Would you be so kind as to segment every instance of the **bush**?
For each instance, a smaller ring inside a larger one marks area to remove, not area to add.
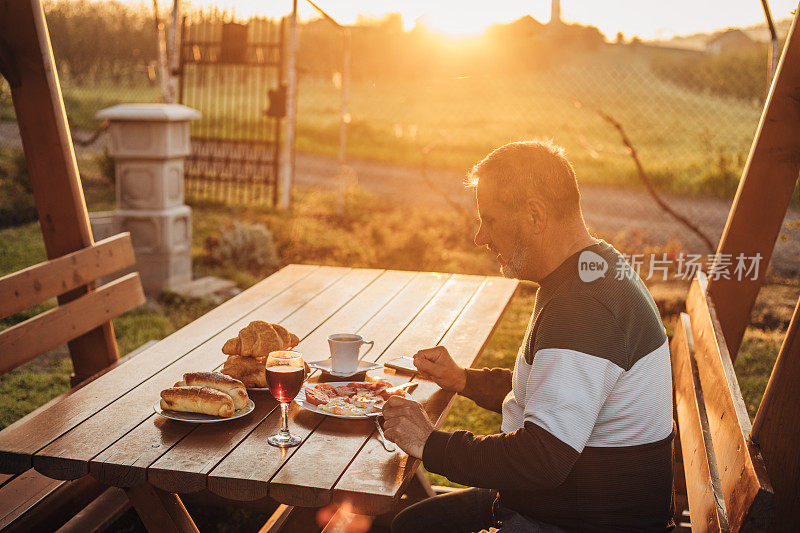
[[[263,225],[234,222],[232,228],[224,230],[218,238],[210,237],[206,240],[206,247],[208,251],[208,259],[212,264],[222,266],[232,266],[252,272],[264,274],[275,270],[279,267],[280,261],[273,240],[272,233]]]

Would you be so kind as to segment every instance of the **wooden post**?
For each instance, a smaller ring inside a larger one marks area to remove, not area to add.
[[[161,19],[159,11],[158,0],[153,0],[153,7],[158,60],[161,86],[162,90],[162,100],[166,103],[172,103],[173,99],[170,86],[170,76],[168,62],[169,62],[168,53],[168,46],[165,34],[165,26]]]
[[[800,88],[800,31],[795,17],[759,125],[718,249],[716,254],[727,254],[735,262],[739,253],[750,258],[760,254],[760,270],[756,279],[712,279],[708,285],[708,291],[715,302],[720,324],[733,361],[735,359],[767,266],[782,225],[800,170],[800,106],[797,101]]]
[[[761,448],[768,474],[774,488],[776,502],[775,517],[771,531],[790,531],[800,523],[800,491],[797,484],[800,479],[800,390],[798,383],[800,379],[800,299],[794,313],[755,419],[751,433],[751,439]]]
[[[284,209],[289,209],[291,201],[291,191],[293,179],[293,158],[296,130],[297,106],[297,66],[296,62],[297,50],[297,0],[293,0],[293,6],[289,21],[288,42],[286,52],[287,56],[286,67],[286,116],[285,120],[286,128],[285,140],[281,149],[279,174],[278,178],[279,198],[279,208]]]
[[[0,65],[10,85],[43,238],[48,258],[55,258],[93,244],[93,239],[65,112],[43,10],[39,0],[0,1]],[[112,324],[108,323],[68,343],[74,369],[73,383],[79,382],[117,360],[118,354]],[[93,283],[57,298],[60,304],[69,302],[94,287]]]
[[[346,166],[347,126],[350,122],[350,116],[348,110],[350,76],[351,62],[351,35],[350,28],[342,27],[343,51],[343,66],[341,76],[341,95],[340,120],[338,166],[339,182],[339,192],[337,204],[337,210],[339,214],[343,214],[344,210],[347,177]]]

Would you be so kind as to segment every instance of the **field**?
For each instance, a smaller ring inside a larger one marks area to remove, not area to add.
[[[615,129],[598,114],[599,109],[621,122],[642,160],[645,169],[661,190],[682,194],[732,197],[760,116],[760,101],[720,96],[707,91],[691,91],[657,76],[652,70],[648,51],[610,46],[548,69],[515,76],[472,75],[402,80],[354,80],[350,87],[347,157],[368,160],[466,170],[490,150],[512,140],[548,137],[565,146],[582,182],[640,187],[632,160]],[[336,156],[339,148],[340,93],[331,80],[301,75],[298,105],[297,149],[302,152]],[[93,129],[99,124],[92,116],[100,109],[120,102],[155,101],[159,94],[158,85],[122,87],[105,84],[77,85],[66,79],[62,82],[66,109],[73,128]],[[240,132],[266,122],[264,118],[231,123],[236,111],[254,107],[222,76],[210,76],[208,92],[216,100],[213,111],[206,102],[187,102],[204,110],[203,122],[192,127],[210,132],[224,128]],[[0,104],[0,116],[11,119],[11,111]]]

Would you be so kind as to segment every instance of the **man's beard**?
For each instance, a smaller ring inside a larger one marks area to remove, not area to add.
[[[528,254],[528,246],[517,231],[516,243],[515,241],[513,251],[511,256],[505,265],[501,265],[501,273],[504,277],[522,279],[523,274],[527,264]]]

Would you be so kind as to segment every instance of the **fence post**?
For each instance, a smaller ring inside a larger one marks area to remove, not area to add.
[[[98,112],[96,118],[109,121],[109,151],[115,162],[117,208],[115,220],[117,229],[131,233],[136,259],[135,270],[139,271],[144,290],[150,296],[192,281],[191,249],[191,210],[184,202],[184,159],[190,152],[189,121],[200,118],[200,112],[178,104],[122,104]]]
[[[339,144],[338,164],[339,190],[337,206],[337,210],[339,214],[343,214],[344,210],[347,176],[346,161],[347,129],[350,119],[348,108],[351,61],[351,33],[349,28],[342,28],[343,46],[343,66],[341,80],[341,98]]]
[[[284,144],[281,148],[280,161],[280,169],[277,185],[279,189],[279,208],[284,209],[289,209],[291,200],[291,191],[293,179],[293,155],[295,140],[297,109],[297,73],[296,66],[297,44],[297,0],[293,0],[293,6],[289,21],[289,36],[287,48],[286,77],[287,82],[286,103],[286,132]]]

